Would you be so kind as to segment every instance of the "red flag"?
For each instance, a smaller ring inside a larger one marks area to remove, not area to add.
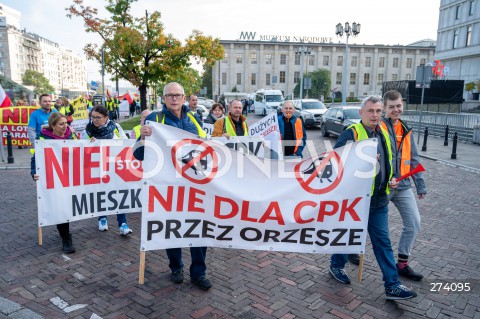
[[[13,105],[12,101],[10,99],[6,93],[1,85],[0,86],[0,107],[8,107]]]
[[[127,100],[129,104],[133,103],[133,100],[130,94],[131,93],[126,93],[126,94],[119,96],[118,97],[118,98],[120,101],[125,99]]]
[[[409,177],[417,173],[425,171],[424,167],[420,164],[417,167],[409,172],[398,178],[397,181],[400,181]]]
[[[106,94],[108,99],[112,98],[111,97],[111,96],[108,89],[107,90]]]

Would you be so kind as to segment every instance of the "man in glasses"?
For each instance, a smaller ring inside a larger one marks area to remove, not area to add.
[[[179,83],[171,82],[164,87],[163,96],[165,103],[161,111],[151,113],[146,119],[146,121],[153,121],[167,125],[173,126],[203,137],[207,137],[205,133],[187,105],[184,105],[186,99],[184,89]],[[191,247],[190,252],[192,260],[190,270],[191,281],[203,290],[208,290],[212,285],[210,281],[206,276],[206,255],[207,247]],[[166,250],[169,261],[169,266],[172,272],[171,277],[172,282],[177,283],[182,283],[184,279],[183,270],[182,252],[181,248],[171,248]],[[146,136],[151,136],[152,132],[152,128],[148,125],[144,125],[140,131],[141,135],[138,141],[142,142],[139,147],[135,147],[134,157],[139,160],[144,160],[144,149],[143,142]]]

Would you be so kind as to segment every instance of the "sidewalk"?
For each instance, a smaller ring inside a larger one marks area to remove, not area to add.
[[[214,286],[208,291],[201,291],[190,283],[188,272],[190,258],[188,249],[183,250],[185,266],[185,281],[181,284],[172,284],[169,279],[168,259],[164,250],[146,252],[145,285],[138,285],[140,234],[140,214],[128,214],[128,222],[134,233],[127,238],[120,237],[113,216],[108,217],[111,228],[108,232],[98,232],[96,220],[90,219],[72,223],[70,227],[76,252],[70,255],[61,253],[61,243],[55,226],[43,227],[43,245],[39,247],[37,236],[37,210],[35,184],[30,177],[30,154],[28,149],[13,148],[15,164],[0,163],[1,214],[2,235],[0,241],[0,319],[29,318],[139,318],[238,318],[242,319],[259,318],[303,319],[326,318],[480,318],[480,276],[478,268],[480,263],[480,200],[478,193],[479,164],[472,160],[480,154],[480,145],[459,143],[457,153],[458,161],[450,160],[448,152],[444,151],[443,140],[429,138],[426,152],[418,151],[425,156],[439,156],[438,160],[422,159],[428,191],[426,198],[418,202],[422,218],[422,227],[414,247],[411,262],[412,268],[425,276],[425,281],[417,282],[401,279],[403,284],[414,289],[419,295],[413,300],[390,302],[385,300],[382,278],[369,241],[367,243],[362,283],[356,280],[357,267],[349,264],[345,269],[353,281],[351,285],[341,285],[328,274],[329,255],[209,248],[207,254],[208,274]],[[395,254],[402,226],[398,211],[390,204],[390,234]],[[434,291],[432,284],[439,282],[455,285],[470,283],[471,291]],[[464,170],[463,164],[472,168]]]

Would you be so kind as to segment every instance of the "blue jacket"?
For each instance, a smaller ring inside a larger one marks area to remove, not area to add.
[[[162,116],[157,116],[160,112],[153,112],[147,116],[146,121],[152,121],[162,123],[163,114],[165,116],[164,123],[166,125],[172,126],[189,132],[197,135],[198,131],[195,125],[188,116],[187,113],[191,111],[187,105],[182,105],[180,119],[176,116],[163,105],[162,112],[161,111]],[[144,146],[137,146],[139,147],[134,147],[135,149],[133,154],[136,159],[143,161],[144,157]],[[139,141],[141,137],[138,137],[137,141]]]
[[[307,139],[305,128],[302,121],[302,127],[303,135],[302,142],[298,147],[297,152],[296,150],[295,155],[302,157],[302,153],[304,148],[306,144],[306,137]],[[284,133],[284,117],[281,113],[278,117],[279,127],[280,133],[283,139]],[[298,140],[297,139],[295,128],[296,120],[301,121],[301,119],[299,119],[292,115],[291,119],[289,120],[291,121],[293,126],[293,130],[294,140]]]

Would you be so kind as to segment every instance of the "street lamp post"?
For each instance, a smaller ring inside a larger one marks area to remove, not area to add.
[[[342,87],[343,85],[342,92],[342,106],[346,106],[346,90],[347,74],[348,52],[348,39],[350,35],[357,36],[360,32],[360,24],[353,22],[352,28],[347,21],[343,27],[339,22],[336,26],[336,36],[343,37],[344,32],[346,36],[346,46],[344,56],[343,80]]]
[[[295,53],[296,54],[302,55],[300,57],[300,91],[299,98],[302,99],[303,97],[303,70],[304,56],[307,55],[311,54],[311,49],[308,47],[304,45],[300,47],[297,47]]]

